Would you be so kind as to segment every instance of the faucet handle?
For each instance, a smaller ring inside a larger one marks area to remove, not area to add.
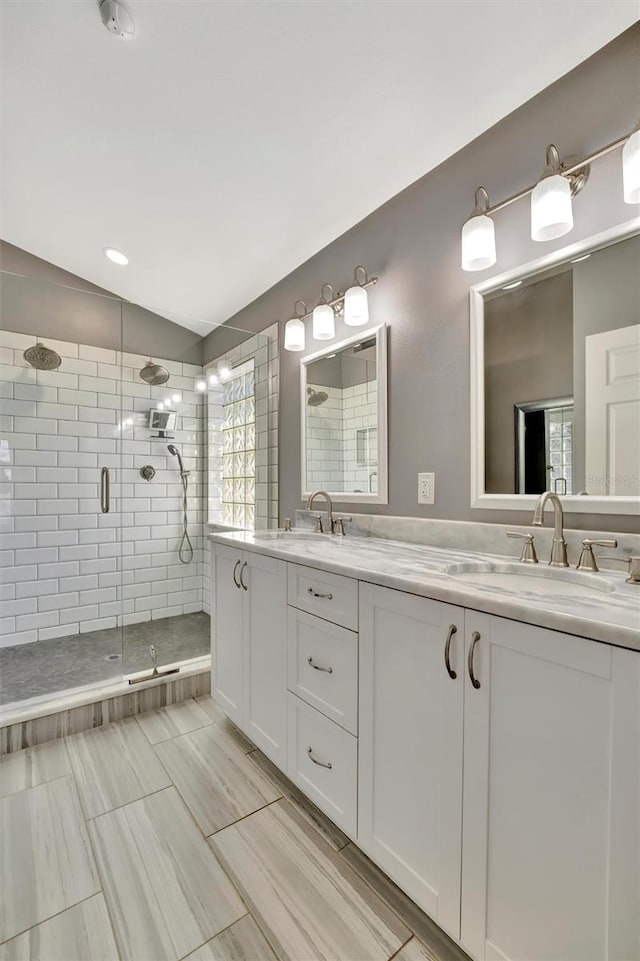
[[[617,539],[593,540],[585,537],[582,541],[582,549],[576,570],[598,572],[599,570],[596,558],[593,551],[594,546],[617,548],[618,544]],[[618,557],[613,559],[621,560]]]
[[[352,522],[352,516],[340,515],[333,518],[332,523],[332,532],[337,535],[345,536],[345,532],[344,525],[346,523]]]
[[[507,531],[507,537],[512,538],[520,538],[524,541],[520,558],[520,562],[533,564],[538,562],[537,556],[534,543],[534,535],[528,532]]]
[[[314,532],[322,534],[324,531],[322,520],[322,515],[318,513],[313,515],[315,518],[315,523]]]

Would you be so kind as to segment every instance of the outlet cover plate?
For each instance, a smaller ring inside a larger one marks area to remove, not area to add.
[[[435,473],[418,473],[418,504],[434,504],[435,500]]]

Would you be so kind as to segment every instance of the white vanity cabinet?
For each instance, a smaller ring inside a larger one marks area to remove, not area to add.
[[[640,961],[640,653],[382,587],[243,550],[215,544],[214,659],[215,696],[228,716],[432,918],[477,961]]]
[[[464,765],[462,879],[462,946],[479,961],[637,961],[640,957],[640,653],[493,616],[467,611],[465,617],[466,659],[474,639],[473,672],[480,687],[473,687],[467,667],[464,677]]]
[[[360,656],[358,844],[393,880],[456,940],[460,934],[460,881],[463,760],[464,610],[450,605],[363,583],[360,588]]]
[[[287,566],[285,562],[266,556],[216,545],[214,557],[213,665],[214,695],[226,713],[272,761],[284,769],[286,765],[287,617]]]

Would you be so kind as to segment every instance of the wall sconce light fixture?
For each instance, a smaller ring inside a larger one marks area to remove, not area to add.
[[[321,291],[321,299],[317,306],[314,308],[312,316],[312,331],[314,340],[328,340],[335,338],[335,317],[334,308],[331,303],[335,299],[332,286],[329,284],[323,284]],[[325,291],[327,288],[330,292],[330,299],[326,300]]]
[[[572,186],[569,178],[563,176],[558,150],[552,143],[546,150],[546,161],[543,175],[531,193],[531,236],[534,241],[545,241],[555,239],[569,232],[573,227],[572,196]]]
[[[345,293],[339,292],[335,295],[331,284],[323,284],[321,291],[321,300],[311,313],[313,338],[317,340],[329,340],[335,338],[335,317],[343,315],[346,326],[361,326],[368,323],[369,317],[367,289],[378,282],[378,276],[369,277],[366,267],[359,265],[354,269],[354,280],[352,285]],[[294,307],[294,315],[285,324],[284,349],[291,351],[301,351],[305,349],[305,319],[310,315],[303,300],[297,300]]]
[[[504,208],[530,195],[531,199],[531,236],[534,241],[548,241],[563,236],[573,228],[572,200],[583,188],[588,180],[591,163],[617,149],[622,147],[623,187],[625,203],[640,204],[640,124],[635,130],[597,150],[582,160],[561,162],[556,145],[550,144],[546,151],[546,164],[542,178],[535,184],[494,205],[490,206],[487,191],[480,186],[476,191],[474,211],[462,227],[462,269],[466,271],[480,270],[493,265],[496,261],[493,215]]]
[[[489,209],[489,197],[485,187],[478,187],[475,193],[475,205],[471,215],[462,228],[462,269],[466,271],[473,271],[487,268],[496,263],[496,248],[494,223],[485,211]]]
[[[294,316],[285,324],[284,349],[290,351],[303,351],[305,348],[305,327],[303,319],[307,312],[305,301],[300,300],[296,300],[294,307]],[[298,305],[302,305],[302,314],[299,310]]]
[[[354,284],[346,290],[344,297],[344,321],[345,325],[354,327],[366,325],[369,321],[368,300],[368,296],[366,286],[369,279],[367,273],[366,268],[361,265],[357,265],[354,271]],[[360,271],[363,276],[362,282],[358,276]]]

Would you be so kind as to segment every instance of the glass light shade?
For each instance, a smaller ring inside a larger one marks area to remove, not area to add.
[[[358,284],[347,289],[344,298],[344,321],[345,325],[355,327],[367,324],[369,320],[368,301],[368,297],[366,289]]]
[[[531,195],[531,236],[534,241],[549,241],[562,236],[570,231],[573,227],[573,219],[570,181],[559,173],[544,177],[536,186]]]
[[[312,317],[313,319],[313,338],[317,340],[327,340],[332,339],[335,335],[335,315],[332,307],[327,304],[320,304],[314,308]]]
[[[467,220],[462,229],[462,254],[461,261],[462,269],[466,271],[476,271],[492,266],[496,263],[495,227],[491,218],[484,214],[475,214]]]
[[[628,139],[622,151],[624,201],[629,204],[636,204],[640,203],[640,130],[638,130]]]
[[[288,351],[301,351],[305,349],[305,327],[303,321],[298,318],[293,318],[286,322],[285,326],[284,349]]]

